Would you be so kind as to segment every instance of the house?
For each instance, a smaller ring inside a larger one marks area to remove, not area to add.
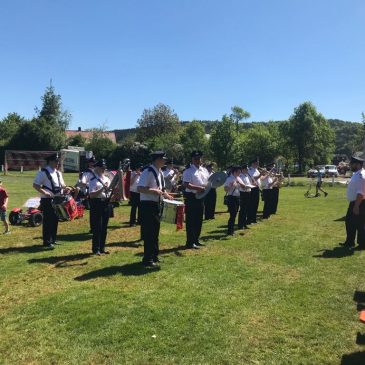
[[[69,138],[73,137],[77,135],[80,135],[88,141],[92,138],[93,134],[93,131],[82,131],[81,127],[80,127],[76,130],[66,130],[65,133],[67,138]],[[114,131],[105,131],[107,132],[103,132],[104,137],[108,138],[109,139],[114,143],[116,143],[116,136]]]

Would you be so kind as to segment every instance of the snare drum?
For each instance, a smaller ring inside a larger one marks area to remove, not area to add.
[[[185,205],[183,202],[175,200],[163,200],[163,208],[161,217],[161,221],[162,221],[166,223],[175,224],[177,225],[177,229],[182,229],[183,227],[184,215]]]
[[[64,221],[70,221],[74,219],[78,216],[78,212],[77,205],[73,197],[69,196],[55,196],[52,202],[52,205],[59,220]]]

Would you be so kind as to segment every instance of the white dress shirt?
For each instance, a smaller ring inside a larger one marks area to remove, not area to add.
[[[273,181],[273,180],[271,176],[267,175],[262,179],[261,180],[261,185],[262,189],[272,189],[271,183],[272,185]]]
[[[255,168],[251,166],[251,167],[248,168],[248,173],[252,180],[253,185],[255,185],[259,186],[260,184],[259,180],[257,180],[260,175],[260,173],[257,168]]]
[[[199,166],[199,168],[197,168],[193,163],[189,168],[184,171],[183,176],[183,182],[186,183],[190,183],[193,185],[205,187],[207,185],[209,177],[209,172],[203,166]],[[184,190],[187,192],[194,193],[198,193],[196,192],[198,191],[187,188]]]
[[[138,189],[137,189],[139,181],[140,181],[141,175],[141,174],[138,175],[134,170],[131,174],[131,181],[134,177],[135,178],[134,182],[130,186],[130,191],[136,193],[138,193]]]
[[[352,175],[347,188],[347,198],[349,202],[352,202],[356,200],[357,196],[357,194],[361,194],[364,198],[365,196],[365,170],[361,169]]]
[[[89,186],[89,183],[91,179],[95,176],[95,174],[89,171],[85,171],[84,173],[83,171],[80,181],[81,183],[87,186]],[[93,170],[91,169],[90,169],[91,171]]]
[[[97,178],[94,177],[90,179],[89,186],[89,192],[92,193],[93,193],[99,190],[104,186],[110,186],[110,179],[105,175],[100,176],[96,175],[95,175]],[[107,197],[105,189],[102,189],[97,195],[92,198],[102,198],[100,199],[107,198]],[[100,181],[97,180],[99,179]]]
[[[52,198],[54,195],[52,192],[52,185],[45,172],[43,171],[39,171],[35,177],[33,183],[40,186],[46,188],[44,189],[51,193]],[[45,169],[47,169],[50,174],[53,184],[55,188],[60,188],[60,189],[65,186],[65,184],[61,172],[46,165]],[[43,198],[50,198],[47,195],[40,193],[40,197]],[[59,178],[58,180],[57,172],[58,172]]]
[[[155,170],[158,179],[159,185],[157,183],[154,175],[147,167],[142,173],[140,179],[137,186],[140,187],[144,187],[156,189],[162,189],[163,185],[162,183],[163,177],[163,175],[161,169],[157,169],[153,164],[149,166],[151,167]],[[149,201],[158,202],[160,201],[160,197],[156,194],[152,194],[140,193],[140,200],[143,201]]]
[[[243,192],[251,192],[251,187],[249,187],[253,185],[250,176],[247,174],[241,173],[240,176],[239,176],[243,183],[243,184],[247,185],[248,187],[242,188],[244,187],[240,186],[240,191]]]
[[[229,176],[228,176],[224,184],[224,187],[228,187],[229,189],[227,192],[228,195],[233,196],[239,197],[240,195],[240,183],[243,183],[240,177],[238,175],[238,177],[231,175]]]

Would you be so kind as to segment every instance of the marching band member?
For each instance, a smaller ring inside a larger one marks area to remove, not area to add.
[[[241,172],[240,177],[244,186],[240,185],[240,207],[238,221],[238,229],[247,229],[248,217],[248,211],[250,204],[251,188],[253,187],[252,182],[248,173],[248,168],[247,164],[243,164],[241,168]]]
[[[131,174],[130,189],[130,202],[131,206],[130,217],[130,221],[129,223],[130,227],[135,226],[141,223],[140,212],[140,194],[138,191],[138,185],[140,178],[143,166],[143,164],[137,164]],[[138,217],[136,221],[137,209],[138,211]]]
[[[217,196],[216,190],[215,188],[211,188],[207,195],[206,195],[204,203],[205,207],[205,220],[208,220],[215,219],[215,212]],[[214,165],[213,163],[210,163],[206,165],[205,166],[209,174],[209,177],[214,174],[214,173],[213,169]]]
[[[152,164],[143,170],[138,185],[138,191],[140,195],[141,225],[141,235],[144,242],[144,256],[142,262],[145,267],[150,268],[158,268],[158,262],[160,262],[158,257],[159,251],[159,243],[160,221],[162,198],[171,199],[173,198],[165,191],[164,178],[161,168],[164,166],[167,159],[164,151],[156,151],[151,154]]]
[[[186,247],[190,249],[199,249],[203,244],[199,242],[203,220],[204,206],[204,199],[196,199],[196,193],[204,191],[209,179],[209,173],[202,165],[202,151],[193,151],[191,154],[192,162],[189,168],[186,169],[183,174],[183,183],[185,188],[186,226],[187,240]]]
[[[273,197],[272,190],[273,184],[275,183],[275,179],[272,178],[269,172],[270,172],[270,168],[271,167],[267,166],[267,171],[261,177],[261,183],[263,194],[264,205],[263,212],[263,219],[267,219],[270,217],[272,210]]]
[[[258,161],[257,159],[250,161],[250,166],[248,170],[248,174],[251,180],[252,185],[254,186],[251,190],[250,200],[249,204],[248,213],[248,219],[247,224],[256,224],[257,222],[257,212],[259,204],[260,196],[260,192],[259,185],[261,174],[257,168],[258,166]]]
[[[52,199],[55,195],[60,194],[65,187],[65,185],[62,174],[58,169],[59,159],[58,154],[54,154],[45,158],[47,163],[46,167],[41,169],[37,174],[33,182],[33,188],[40,193],[41,201],[41,209],[43,212],[43,217],[42,234],[43,244],[46,248],[53,249],[56,243],[56,239],[58,227],[58,217],[52,205]],[[67,188],[63,192],[68,193]]]
[[[279,200],[279,195],[281,184],[281,179],[282,175],[280,173],[280,177],[275,179],[275,180],[272,186],[272,201],[271,214],[276,214]],[[271,171],[276,173],[276,176],[279,176],[278,172],[276,168],[276,164],[274,163],[273,162]]]
[[[107,167],[104,158],[94,164],[94,177],[91,178],[89,182],[90,207],[90,211],[92,218],[93,235],[92,238],[92,252],[97,255],[106,254],[110,252],[105,250],[105,245],[107,234],[107,227],[110,215],[110,208],[109,203],[108,188],[110,185],[110,179],[104,174]]]
[[[364,159],[354,156],[350,160],[350,167],[353,173],[347,188],[347,198],[349,202],[349,205],[346,216],[346,240],[343,245],[347,247],[354,247],[356,235],[357,232],[357,237],[358,249],[365,250],[365,176],[365,171],[363,168]]]
[[[93,169],[96,160],[94,156],[91,157],[91,158],[87,160],[87,164],[88,166],[84,172],[82,172],[77,185],[78,185],[83,193],[84,196],[87,200],[90,206],[89,187],[89,183],[91,179],[95,176]],[[89,212],[89,221],[90,229],[89,233],[92,233],[92,213],[90,209]]]
[[[240,203],[240,189],[244,184],[240,177],[241,167],[237,166],[233,166],[231,169],[230,174],[227,178],[224,185],[224,189],[227,193],[228,201],[228,209],[230,216],[228,222],[228,230],[227,235],[234,235],[234,229],[235,221],[239,207]]]
[[[171,184],[172,188],[171,191],[174,191],[176,187],[178,172],[178,170],[173,168],[173,161],[174,160],[170,159],[166,161],[166,166],[164,170],[163,168],[163,175],[165,180],[169,180]]]

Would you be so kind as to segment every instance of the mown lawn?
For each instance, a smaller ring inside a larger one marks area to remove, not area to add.
[[[139,236],[138,228],[125,227],[130,208],[125,205],[115,210],[116,216],[111,220],[108,237],[109,256],[97,257],[89,255],[91,243],[88,231],[88,217],[59,225],[59,239],[63,244],[52,251],[44,251],[40,245],[40,228],[12,227],[12,235],[0,237],[0,364],[347,364],[365,364],[362,347],[356,344],[356,332],[365,332],[365,327],[358,321],[357,302],[365,301],[365,263],[365,253],[344,250],[337,245],[344,240],[344,223],[341,219],[346,211],[345,187],[328,187],[328,198],[307,199],[303,197],[306,187],[282,188],[278,215],[233,238],[227,239],[225,225],[228,219],[221,192],[216,220],[205,224],[202,237],[208,246],[198,251],[184,251],[185,231],[176,232],[173,226],[163,224],[160,237],[163,263],[160,271],[146,271],[140,265],[142,249],[136,242]],[[28,197],[33,196],[31,174],[3,177],[4,185],[11,194],[10,207],[22,205]],[[76,175],[65,175],[68,183],[74,183]]]

